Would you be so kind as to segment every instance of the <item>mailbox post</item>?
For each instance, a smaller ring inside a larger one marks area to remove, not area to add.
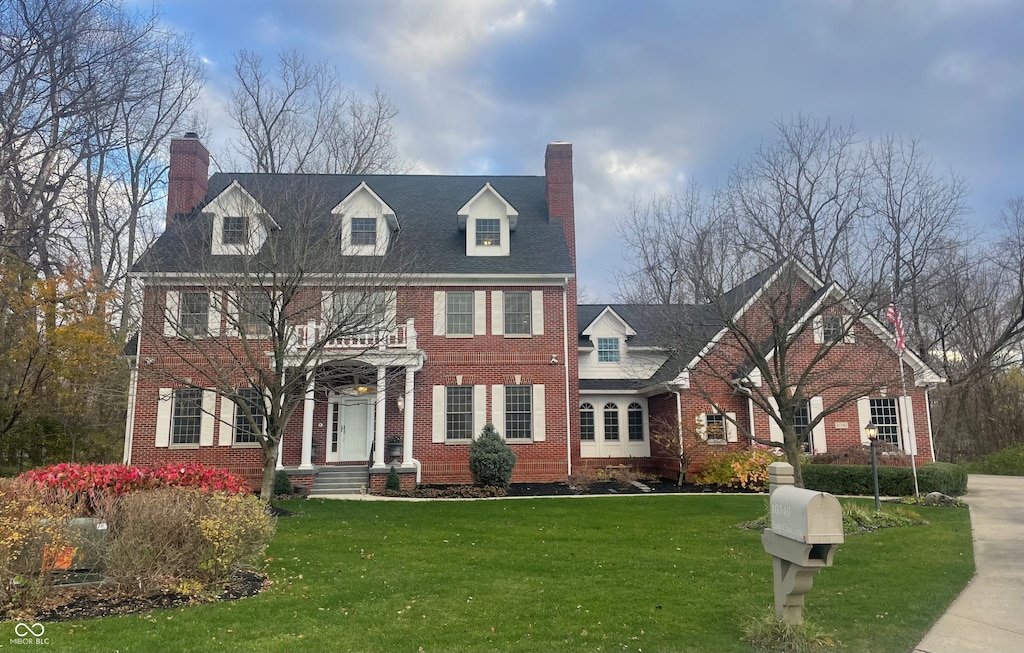
[[[805,595],[812,587],[814,575],[823,567],[832,566],[836,547],[843,542],[842,510],[838,500],[830,494],[793,487],[793,468],[789,463],[776,462],[769,466],[771,526],[762,534],[762,542],[766,552],[772,555],[775,605],[776,617],[790,624],[803,624],[802,609]]]

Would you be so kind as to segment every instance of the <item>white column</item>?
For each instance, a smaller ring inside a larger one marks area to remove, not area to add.
[[[303,409],[303,424],[300,468],[305,469],[311,469],[313,466],[311,461],[312,447],[313,418],[315,405],[314,396],[314,375],[312,371],[308,373]]]
[[[377,368],[377,380],[375,422],[375,434],[374,467],[384,467],[385,447],[385,423],[386,419],[385,402],[385,394],[386,368],[382,366]]]
[[[403,462],[403,467],[410,467],[414,465],[413,460],[413,436],[414,414],[414,370],[410,367],[406,367],[406,373],[404,395]]]
[[[281,439],[278,443],[278,448],[276,465],[276,469],[280,470],[283,469],[283,458],[284,438],[284,434],[282,433]],[[283,406],[283,402],[284,398],[282,394],[281,400],[278,407]],[[284,411],[279,410],[279,414]]]

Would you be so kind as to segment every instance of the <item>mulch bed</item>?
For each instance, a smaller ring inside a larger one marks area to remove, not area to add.
[[[11,611],[0,619],[49,623],[144,612],[152,610],[178,607],[219,600],[235,600],[259,594],[269,583],[266,575],[247,571],[237,572],[218,595],[202,598],[171,592],[156,593],[144,596],[130,595],[111,584],[57,587],[34,612],[22,611]]]

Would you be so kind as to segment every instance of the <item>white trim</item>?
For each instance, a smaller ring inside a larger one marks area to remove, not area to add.
[[[395,281],[395,285],[406,286],[436,286],[441,285],[474,286],[545,286],[562,287],[567,279],[573,279],[577,276],[572,273],[524,274],[492,274],[476,273],[470,274],[448,273],[395,273],[386,274]],[[210,272],[158,272],[151,271],[129,273],[134,278],[144,279],[152,285],[179,285],[210,279]],[[307,280],[301,285],[308,287],[335,283],[338,278],[336,274],[311,272],[304,275]],[[353,286],[375,281],[379,283],[380,273],[354,273],[345,275]],[[251,277],[246,273],[217,272],[218,282],[228,283],[232,280],[239,281],[248,281]]]
[[[593,328],[596,324],[604,319],[606,315],[611,315],[619,322],[622,328],[622,332],[626,337],[635,336],[636,332],[628,322],[623,318],[610,306],[605,306],[598,316],[588,324],[586,328],[582,330],[581,334],[585,336],[589,336],[593,335]]]

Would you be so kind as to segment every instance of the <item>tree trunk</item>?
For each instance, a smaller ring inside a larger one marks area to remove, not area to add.
[[[275,477],[278,452],[280,444],[278,440],[269,437],[263,448],[263,470],[260,497],[263,501],[268,502],[273,498],[274,477]]]

